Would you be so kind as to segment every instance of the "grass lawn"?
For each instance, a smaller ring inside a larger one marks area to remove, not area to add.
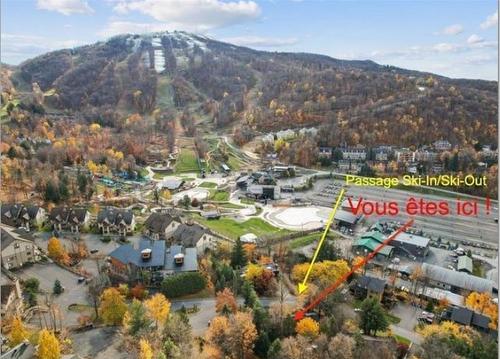
[[[321,235],[320,233],[313,233],[305,236],[294,239],[289,242],[289,248],[291,249],[295,249],[303,247],[308,245],[314,242],[315,241],[320,239]]]
[[[408,339],[402,336],[396,335],[397,334],[393,335],[397,342],[401,344],[404,344],[408,346],[411,344],[411,340]]]
[[[214,201],[228,201],[229,199],[229,194],[227,191],[223,191],[217,190],[218,191],[213,191],[211,194],[210,199]]]
[[[190,172],[198,172],[199,168],[198,169],[197,157],[193,149],[185,148],[180,150],[180,152],[176,162],[175,169],[175,173]]]
[[[254,204],[256,201],[255,200],[251,198],[244,197],[240,199],[241,203],[246,204]]]
[[[475,276],[483,278],[485,277],[484,268],[481,262],[482,261],[474,260],[473,261],[473,273],[471,273]]]
[[[392,324],[396,324],[400,322],[402,320],[399,317],[395,316],[390,313],[386,313],[386,317],[389,323]]]
[[[246,207],[239,205],[228,202],[224,203],[218,204],[219,207],[230,209],[241,209]]]
[[[290,233],[290,231],[277,228],[259,218],[252,218],[243,222],[238,222],[229,218],[222,218],[218,220],[208,220],[201,218],[197,218],[198,221],[214,231],[222,234],[232,239],[236,239],[240,236],[247,233],[253,233],[258,236],[273,234],[283,234]]]
[[[199,187],[208,188],[216,188],[217,186],[217,184],[213,182],[202,182],[199,186]]]

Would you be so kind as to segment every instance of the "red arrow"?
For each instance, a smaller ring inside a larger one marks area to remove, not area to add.
[[[344,282],[356,271],[366,265],[381,249],[387,245],[396,237],[412,225],[415,220],[411,219],[393,233],[384,241],[380,245],[376,247],[374,251],[369,254],[360,262],[352,267],[350,272],[346,273],[330,286],[322,291],[314,300],[305,307],[295,313],[294,319],[298,321],[304,318],[305,314],[306,313],[318,305],[322,301],[331,293],[334,291]]]

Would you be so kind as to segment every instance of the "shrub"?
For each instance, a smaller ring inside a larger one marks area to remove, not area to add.
[[[172,298],[194,293],[195,293],[205,288],[206,284],[206,281],[202,274],[195,272],[189,273],[183,273],[172,276],[164,279],[161,284],[161,290],[164,295],[170,298]]]

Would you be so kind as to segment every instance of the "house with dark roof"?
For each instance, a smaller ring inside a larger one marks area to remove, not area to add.
[[[44,225],[46,218],[46,213],[45,209],[39,206],[24,206],[21,212],[19,218],[20,223],[21,221],[21,226],[25,228],[28,231],[35,228],[40,228]]]
[[[392,249],[391,251],[391,255],[403,255],[414,259],[417,258],[422,258],[428,255],[430,246],[430,239],[426,237],[406,233],[402,232],[391,241],[390,246],[385,246]],[[369,249],[375,245],[380,244],[387,238],[384,234],[383,227],[378,223],[371,227],[372,230],[362,235],[360,241],[355,243],[361,245],[371,239],[371,246],[363,246]],[[381,253],[385,250],[382,249]],[[388,250],[384,251],[388,252]]]
[[[135,228],[135,216],[132,211],[113,207],[107,207],[99,211],[97,218],[97,225],[100,231],[104,234],[109,234],[112,232],[116,232],[120,235],[125,236],[128,234],[132,234]]]
[[[34,242],[32,236],[23,230],[19,229],[12,229],[2,226],[1,231],[1,258],[2,266],[6,269],[13,269],[21,267],[27,263],[31,263],[39,261],[41,258],[41,254]]]
[[[459,324],[472,327],[477,330],[481,332],[487,333],[491,330],[489,326],[490,322],[490,318],[486,316],[476,312],[470,309],[461,307],[450,307],[441,314],[441,320],[445,320],[452,321]]]
[[[72,233],[79,233],[83,230],[88,229],[90,222],[90,215],[89,211],[85,208],[72,208],[69,213],[67,219],[67,225]]]
[[[142,273],[146,271],[150,272],[153,280],[160,281],[166,276],[182,272],[194,271],[198,271],[197,254],[195,248],[186,248],[182,246],[174,245],[168,248],[165,241],[144,239],[139,242],[138,247],[131,244],[124,244],[117,248],[109,254],[110,262],[110,273],[114,276],[126,281],[134,281],[142,278]]]
[[[54,230],[61,231],[66,228],[70,230],[73,233],[80,233],[82,230],[87,229],[90,223],[90,214],[87,209],[83,208],[71,208],[67,206],[59,206],[52,209],[49,215],[49,220],[52,225]]]
[[[23,206],[19,204],[2,204],[1,209],[1,223],[4,224],[14,227],[18,227],[19,223],[18,219],[22,210]]]
[[[62,231],[63,227],[66,226],[67,221],[69,214],[71,210],[70,207],[66,206],[57,206],[59,207],[55,207],[50,211],[49,218],[48,218],[54,230],[58,231]]]
[[[382,279],[366,275],[362,275],[354,281],[350,288],[354,295],[358,298],[364,299],[365,298],[376,298],[380,302],[383,296],[386,284],[386,281]]]
[[[25,206],[21,204],[4,204],[1,208],[1,223],[14,227],[22,227],[29,231],[32,228],[36,227],[40,227],[43,225],[46,218],[45,210],[41,207],[37,206]]]
[[[174,233],[177,228],[181,223],[180,217],[176,217],[166,213],[152,213],[147,219],[144,224],[144,231],[145,235],[151,238],[156,240],[169,238]]]
[[[361,215],[355,215],[350,211],[340,209],[335,213],[334,220],[337,228],[342,227],[352,228],[357,224],[361,217]]]
[[[216,247],[217,239],[211,232],[199,225],[194,223],[186,223],[178,226],[175,231],[168,240],[170,243],[184,246],[185,247],[193,247],[197,249],[198,256],[202,254],[208,249],[212,249]]]

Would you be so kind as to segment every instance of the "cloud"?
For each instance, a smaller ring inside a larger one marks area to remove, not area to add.
[[[498,11],[497,11],[491,15],[489,15],[485,21],[481,23],[480,27],[483,29],[487,29],[492,27],[497,26],[498,22]]]
[[[94,11],[88,4],[87,0],[37,0],[37,7],[42,10],[55,11],[63,14],[67,16],[73,14],[90,14],[94,12]]]
[[[130,0],[118,2],[114,7],[114,11],[120,14],[125,14],[136,11],[149,16],[158,22],[165,23],[167,28],[200,32],[250,21],[257,19],[261,13],[261,9],[257,3],[253,1],[241,0],[237,1],[203,0]]]
[[[172,27],[166,24],[158,23],[139,23],[127,21],[111,21],[105,28],[99,31],[99,35],[104,37],[108,37],[120,34],[130,33],[137,34],[153,32],[158,32],[171,30],[175,30],[175,27]]]
[[[450,52],[457,51],[459,48],[459,46],[454,44],[446,43],[438,43],[432,47],[432,49],[438,52]]]
[[[472,35],[468,37],[467,42],[469,44],[476,44],[484,42],[484,39],[476,34],[472,34]]]
[[[459,34],[463,32],[463,26],[459,24],[453,24],[443,29],[441,33],[445,35],[455,35]]]
[[[70,48],[83,44],[77,40],[57,40],[40,36],[22,35],[2,33],[1,38],[2,61],[12,64],[16,64],[28,58],[31,58],[44,53],[58,49],[66,48]]]
[[[298,43],[298,38],[281,38],[271,37],[249,36],[240,36],[238,37],[234,37],[224,38],[220,40],[226,42],[233,44],[241,46],[258,47],[279,47],[293,45]]]

